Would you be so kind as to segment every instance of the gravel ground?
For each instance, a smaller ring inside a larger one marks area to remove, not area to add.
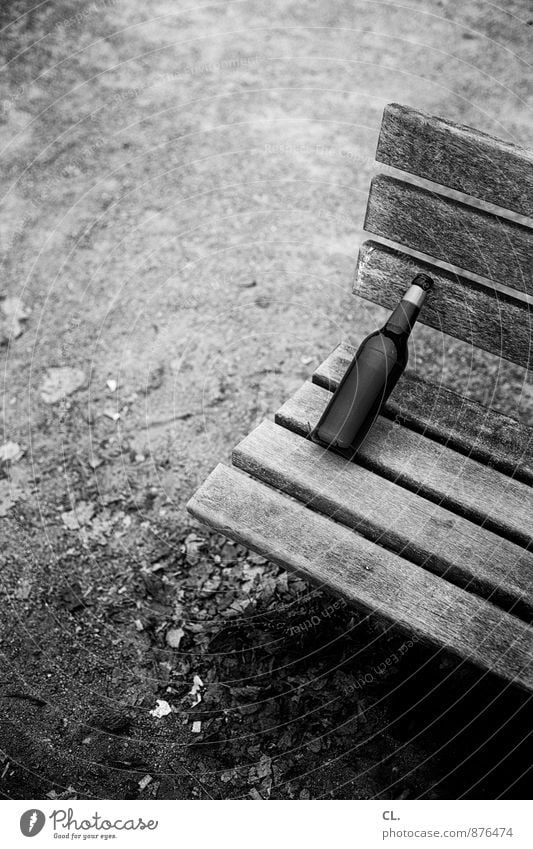
[[[521,697],[426,649],[343,607],[331,610],[332,599],[195,524],[185,512],[185,502],[218,461],[228,461],[232,446],[288,397],[342,338],[354,344],[384,316],[379,308],[353,299],[350,289],[382,109],[388,101],[402,102],[531,147],[531,12],[525,0],[513,0],[500,9],[488,2],[410,1],[409,5],[369,2],[230,2],[206,4],[104,0],[86,4],[60,0],[52,4],[6,3],[0,12],[2,69],[0,102],[2,290],[18,330],[3,348],[3,439],[21,447],[0,469],[2,648],[0,791],[4,797],[215,798],[350,798],[520,794],[525,757],[520,747],[509,755],[523,734]],[[522,371],[420,327],[412,361],[418,371],[533,423],[533,395]],[[166,718],[150,714],[158,698],[172,705]]]

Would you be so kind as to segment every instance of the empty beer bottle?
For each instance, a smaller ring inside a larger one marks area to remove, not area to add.
[[[434,283],[428,275],[418,274],[413,280],[410,286],[384,326],[366,337],[359,348],[311,436],[313,440],[350,458],[355,454],[404,370],[408,360],[408,338],[417,318],[428,291]]]

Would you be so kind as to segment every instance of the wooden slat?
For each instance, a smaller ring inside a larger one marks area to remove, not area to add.
[[[456,393],[441,385],[437,385],[424,380],[412,372],[406,371],[384,407],[383,413],[388,418],[394,419],[486,464],[533,486],[533,429],[515,420]],[[313,382],[331,391],[335,389],[356,352],[356,347],[341,343],[313,374]]]
[[[526,216],[533,217],[533,152],[483,133],[397,104],[389,104],[384,111],[376,157],[378,161]]]
[[[231,468],[219,465],[188,504],[189,511],[202,521],[286,568],[292,569],[339,594],[366,611],[374,611],[403,629],[452,652],[527,689],[533,689],[533,677],[530,658],[533,631],[529,626],[510,614],[357,535],[354,531],[310,510],[298,502]]]
[[[379,416],[358,452],[357,462],[430,500],[435,502],[524,546],[533,545],[533,491],[530,487],[407,428]],[[296,394],[288,400],[276,414],[276,422],[298,433],[306,435],[315,426],[331,395],[328,391],[307,381]]]
[[[233,463],[246,472],[300,500],[307,506],[351,527],[366,537],[458,585],[483,595],[531,621],[533,614],[533,554],[431,502],[359,466],[323,449],[298,435],[269,421],[264,421],[233,450]]]
[[[380,175],[372,180],[364,228],[373,233],[493,281],[533,295],[533,230],[510,221],[396,179]]]
[[[434,287],[430,292],[419,317],[420,322],[516,363],[525,368],[533,367],[533,311],[531,306],[509,294],[503,294],[443,270],[431,264],[420,261],[406,254],[367,240],[360,249],[353,291],[366,299],[391,309],[395,307],[413,278],[419,271],[428,274],[434,279]]]

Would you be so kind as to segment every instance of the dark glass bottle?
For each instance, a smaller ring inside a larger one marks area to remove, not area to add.
[[[413,279],[412,283],[384,326],[365,338],[311,435],[313,440],[349,458],[355,454],[404,370],[408,360],[408,338],[415,323],[427,293],[433,284],[432,278],[424,274],[419,274]]]

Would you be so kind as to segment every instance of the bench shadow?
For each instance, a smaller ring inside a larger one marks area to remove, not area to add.
[[[436,653],[423,647],[417,647],[402,660],[394,690],[385,698],[391,723],[390,732],[401,741],[416,739],[427,752],[438,761],[438,780],[422,794],[422,798],[476,799],[487,798],[523,799],[530,797],[532,761],[531,752],[531,695],[489,673],[484,673],[472,665],[456,660],[443,652]]]

